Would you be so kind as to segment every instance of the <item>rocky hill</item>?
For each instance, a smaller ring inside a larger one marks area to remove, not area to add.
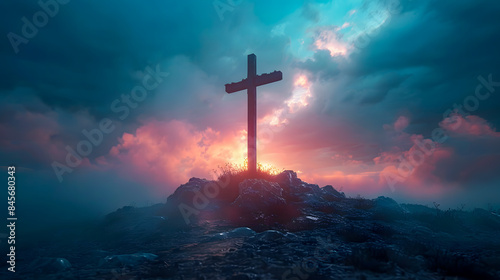
[[[286,279],[291,280],[320,279],[500,279],[500,216],[496,213],[480,209],[468,212],[461,210],[441,210],[420,205],[400,204],[390,198],[382,197],[375,199],[349,198],[331,186],[322,187],[304,182],[292,171],[285,171],[280,174],[265,179],[221,178],[217,181],[193,178],[176,190],[165,203],[142,208],[125,207],[107,215],[101,223],[91,230],[71,238],[61,238],[70,241],[49,243],[28,251],[19,263],[25,262],[30,264],[18,275],[19,279],[226,279]]]

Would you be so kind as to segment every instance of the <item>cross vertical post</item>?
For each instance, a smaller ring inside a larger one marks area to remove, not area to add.
[[[263,85],[282,80],[282,71],[275,71],[268,74],[256,75],[256,55],[252,54],[248,55],[247,78],[239,82],[235,83],[226,84],[225,89],[228,94],[246,89],[248,97],[248,118],[247,143],[248,171],[250,176],[255,176],[257,172],[257,100],[256,96],[257,92],[257,87]]]
[[[255,81],[256,77],[256,58],[255,54],[249,54],[248,57],[248,70],[247,74],[249,85],[247,89],[248,101],[248,118],[247,143],[248,170],[251,175],[256,174],[257,168],[257,155],[256,151],[257,145],[256,141],[257,129],[257,109],[256,104],[257,102]]]

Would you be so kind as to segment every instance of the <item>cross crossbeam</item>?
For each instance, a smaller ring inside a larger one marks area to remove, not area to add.
[[[273,71],[275,72],[262,74],[256,76],[257,80],[255,83],[255,86],[259,86],[271,83],[282,80],[282,72],[280,71]],[[251,87],[251,82],[246,78],[239,82],[227,84],[225,86],[227,94],[228,93],[232,93],[247,89],[250,85]]]

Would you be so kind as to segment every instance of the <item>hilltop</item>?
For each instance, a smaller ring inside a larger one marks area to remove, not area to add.
[[[23,270],[27,279],[37,273],[43,272],[47,279],[71,279],[77,276],[83,279],[338,279],[500,279],[500,216],[480,208],[473,211],[453,210],[446,211],[415,204],[400,204],[387,196],[374,199],[350,198],[330,185],[322,187],[304,182],[292,171],[285,171],[277,175],[268,175],[255,179],[227,174],[220,176],[217,181],[195,178],[180,186],[164,203],[139,208],[127,206],[107,215],[98,226],[76,239],[58,246],[46,245],[36,250],[44,250],[44,257],[40,257],[35,250],[31,251],[33,258],[31,265]]]

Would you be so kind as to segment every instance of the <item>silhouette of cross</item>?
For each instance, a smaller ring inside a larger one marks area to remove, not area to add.
[[[225,89],[228,94],[246,89],[248,97],[248,132],[247,130],[248,150],[247,154],[248,160],[248,170],[251,175],[255,175],[257,170],[256,134],[257,126],[257,107],[256,109],[257,100],[256,95],[257,87],[263,85],[275,82],[282,80],[282,71],[275,71],[268,74],[256,75],[256,55],[251,53],[248,57],[248,67],[247,78],[239,82],[227,84],[225,85]]]

